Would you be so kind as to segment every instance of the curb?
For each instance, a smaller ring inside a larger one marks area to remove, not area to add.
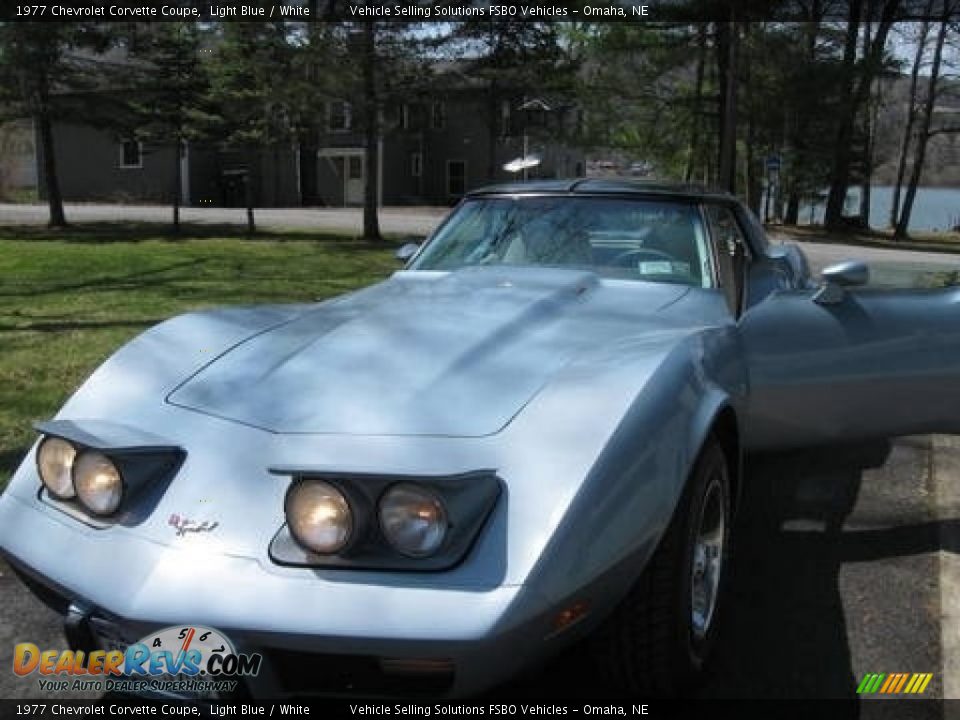
[[[941,649],[944,699],[960,699],[960,556],[953,549],[960,547],[960,532],[954,524],[948,524],[943,521],[960,517],[960,436],[935,435],[932,439],[932,472],[938,518],[941,522],[940,529],[940,541],[941,549],[939,553],[941,609]]]

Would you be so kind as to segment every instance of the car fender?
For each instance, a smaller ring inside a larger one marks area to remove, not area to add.
[[[686,338],[664,356],[630,406],[590,470],[530,576],[532,581],[554,602],[587,602],[599,617],[621,599],[646,566],[677,507],[696,460],[720,418],[724,413],[736,413],[741,401],[737,383],[732,384],[717,367],[730,368],[736,350],[730,335],[726,335],[720,362],[705,362],[702,348],[714,331],[706,331]]]

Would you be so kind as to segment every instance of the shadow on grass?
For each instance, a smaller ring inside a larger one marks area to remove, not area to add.
[[[194,267],[209,262],[209,259],[198,258],[170,264],[159,268],[118,275],[102,277],[95,277],[83,282],[53,285],[13,291],[0,291],[0,297],[23,297],[47,295],[66,291],[87,289],[112,290],[123,288],[137,289],[152,285],[167,284],[172,278],[165,278],[161,280],[144,280],[144,278],[190,267]]]
[[[7,450],[0,451],[0,490],[4,485],[3,477],[12,475],[15,470],[23,460],[29,449],[28,445]]]
[[[352,235],[330,231],[265,229],[247,235],[244,225],[223,223],[182,223],[178,234],[169,223],[137,221],[104,221],[70,225],[65,228],[52,228],[30,225],[0,225],[0,238],[44,242],[72,242],[89,244],[130,243],[158,240],[176,243],[202,239],[227,239],[275,242],[308,242],[329,243],[353,249],[375,251],[399,247],[406,238],[388,236],[381,242],[369,242]]]
[[[89,322],[79,321],[30,322],[16,325],[5,325],[0,322],[0,334],[14,332],[39,332],[44,333],[77,330],[92,330],[129,327],[133,328],[146,327],[158,324],[166,318],[149,318],[145,319],[108,321],[93,321]]]

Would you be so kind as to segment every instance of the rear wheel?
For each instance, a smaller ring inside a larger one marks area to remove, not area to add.
[[[716,639],[717,621],[723,598],[730,544],[730,489],[729,466],[722,445],[712,440],[702,450],[677,509],[654,555],[638,581],[598,633],[596,639],[600,661],[607,675],[620,690],[633,694],[676,695],[691,683],[704,667]]]

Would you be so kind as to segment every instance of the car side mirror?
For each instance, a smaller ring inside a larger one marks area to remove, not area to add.
[[[399,262],[406,263],[417,253],[420,247],[419,243],[409,242],[401,246],[395,253],[395,257]]]
[[[823,284],[814,296],[814,301],[820,304],[833,304],[842,301],[845,296],[845,288],[866,285],[869,279],[869,269],[862,261],[846,261],[828,267],[822,271],[821,276]]]

